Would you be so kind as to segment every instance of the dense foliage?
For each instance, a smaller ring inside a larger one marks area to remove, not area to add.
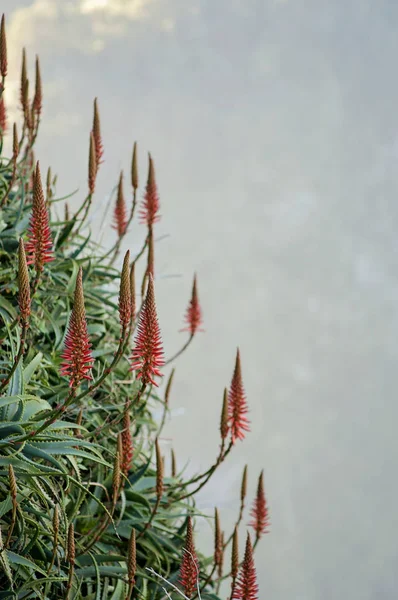
[[[35,85],[29,87],[25,51],[23,55],[20,97],[22,124],[12,128],[8,125],[3,90],[6,86],[7,64],[5,21],[3,16],[0,39],[0,136],[0,350],[0,598],[36,598],[123,599],[132,597],[163,598],[168,594],[217,598],[221,581],[229,579],[232,597],[255,600],[257,593],[252,544],[249,537],[240,573],[237,533],[245,505],[247,470],[243,474],[236,531],[224,538],[217,510],[215,514],[214,555],[205,558],[195,549],[193,517],[198,515],[194,501],[195,493],[213,476],[219,465],[249,429],[239,352],[230,388],[220,408],[220,452],[213,466],[187,481],[178,472],[173,454],[171,473],[166,475],[159,441],[167,412],[174,371],[167,366],[179,356],[164,358],[156,310],[153,232],[158,219],[159,199],[153,161],[151,156],[143,201],[138,201],[137,147],[134,143],[131,174],[132,204],[126,203],[121,175],[118,186],[113,216],[118,241],[111,250],[104,250],[93,241],[85,224],[92,202],[103,152],[98,107],[96,101],[89,148],[87,197],[74,215],[65,202],[55,197],[55,179],[49,170],[45,186],[33,154],[42,112],[41,68],[37,59]],[[142,251],[136,256],[125,255],[121,272],[117,267],[121,243],[137,213],[147,233]],[[261,474],[252,512],[255,545],[268,528],[268,513]],[[186,349],[202,326],[196,276],[186,316],[187,341],[181,350]],[[144,264],[143,278],[136,292],[136,266],[140,258]],[[164,410],[160,425],[152,417],[155,406]],[[156,390],[164,372],[169,377],[161,395]],[[230,565],[223,559],[227,546],[232,548]],[[9,157],[3,152],[5,136],[9,136]],[[65,204],[65,217],[58,218],[60,205]]]

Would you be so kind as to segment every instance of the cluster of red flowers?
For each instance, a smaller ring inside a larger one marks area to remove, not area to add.
[[[256,539],[260,539],[263,534],[268,533],[269,521],[268,507],[267,506],[264,489],[263,470],[259,477],[256,497],[254,498],[253,506],[251,511],[251,515],[252,519],[249,525],[254,528],[256,535]]]
[[[245,553],[241,569],[239,573],[232,597],[232,600],[258,600],[258,588],[256,572],[253,556],[253,550],[249,534],[247,534]]]
[[[131,358],[132,362],[130,369],[137,371],[137,379],[141,379],[143,385],[151,383],[157,387],[154,377],[163,375],[159,369],[164,363],[164,355],[157,315],[154,289],[153,276],[149,274],[147,293],[141,310],[137,328],[137,333],[134,347]]]
[[[159,198],[155,176],[154,162],[150,154],[149,156],[149,166],[148,175],[145,194],[140,213],[141,222],[146,223],[149,229],[151,228],[155,222],[159,220],[160,217],[158,213],[160,206]]]
[[[249,422],[247,417],[248,409],[246,397],[242,379],[240,355],[239,348],[237,351],[235,367],[228,396],[228,401],[229,417],[228,422],[231,433],[231,437],[233,444],[238,439],[244,439],[246,432],[250,431]]]
[[[27,264],[34,264],[37,273],[40,273],[44,264],[54,260],[53,249],[53,245],[49,223],[49,217],[42,186],[39,162],[37,163],[34,175],[32,211],[28,233],[28,240],[26,244]]]
[[[196,588],[199,575],[198,560],[194,544],[192,524],[191,517],[188,517],[187,522],[187,527],[185,543],[182,559],[180,567],[179,582],[182,587],[184,593],[187,598],[191,598]]]
[[[91,379],[91,369],[94,361],[91,351],[91,346],[88,335],[84,301],[82,278],[82,270],[80,267],[77,278],[74,299],[74,303],[65,340],[65,348],[62,356],[61,375],[69,377],[69,386],[74,389],[79,386],[83,379]]]
[[[199,301],[197,287],[197,278],[195,273],[193,282],[191,299],[188,306],[185,317],[186,327],[180,331],[188,331],[192,337],[194,336],[197,331],[204,331],[199,328],[202,324],[202,312],[201,307]]]

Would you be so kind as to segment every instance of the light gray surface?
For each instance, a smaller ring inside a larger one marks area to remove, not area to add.
[[[44,168],[49,162],[60,173],[59,191],[64,194],[80,185],[84,193],[92,97],[99,96],[105,147],[105,161],[100,174],[98,204],[115,183],[121,165],[128,170],[133,139],[139,139],[143,180],[146,150],[151,149],[156,163],[163,215],[156,232],[172,236],[158,243],[156,254],[158,304],[167,353],[176,350],[184,334],[177,334],[189,295],[193,270],[197,269],[206,329],[178,365],[172,405],[186,409],[168,427],[164,435],[174,438],[180,465],[191,457],[191,469],[207,466],[218,448],[218,421],[223,387],[229,384],[237,343],[240,347],[253,427],[246,441],[238,446],[214,486],[201,496],[203,508],[218,503],[225,522],[232,522],[242,468],[249,461],[252,493],[259,470],[264,467],[273,529],[259,549],[257,560],[262,599],[293,600],[396,598],[397,578],[397,405],[396,396],[398,301],[397,270],[397,107],[398,5],[392,1],[233,0],[71,0],[2,1],[8,14],[10,61],[9,102],[18,85],[20,49],[26,43],[31,61],[35,52],[40,52],[45,82],[45,114],[38,154]],[[139,247],[142,230],[136,226],[129,241],[132,251]]]

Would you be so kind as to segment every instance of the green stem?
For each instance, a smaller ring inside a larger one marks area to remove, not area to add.
[[[5,547],[8,547],[10,542],[11,538],[15,525],[16,521],[16,517],[17,505],[15,499],[13,499],[12,516],[10,526],[8,532],[7,538],[5,543]]]
[[[176,359],[188,348],[192,341],[194,337],[194,334],[191,334],[187,341],[179,351],[166,361],[164,366],[166,366],[168,365]]]
[[[224,453],[220,452],[219,458],[213,466],[209,470],[207,475],[203,481],[192,491],[178,498],[178,501],[181,501],[185,499],[190,497],[200,491],[206,484],[210,479],[218,467],[224,460],[229,453],[233,446],[232,440],[227,449]],[[194,482],[190,481],[189,485]]]
[[[0,386],[0,390],[3,390],[7,385],[11,379],[22,357],[23,357],[25,345],[27,329],[28,329],[28,323],[24,320],[22,323],[21,335],[19,349],[14,361],[13,365],[6,379],[2,382]]]
[[[137,536],[136,540],[140,539],[149,528],[150,527],[159,507],[161,499],[161,496],[157,496],[157,498],[149,519],[146,523],[144,527],[141,531]]]
[[[66,600],[69,600],[72,587],[73,578],[74,574],[74,564],[75,563],[71,562],[69,568],[68,580],[65,597]]]
[[[6,202],[10,192],[14,184],[16,177],[16,162],[14,162],[12,174],[10,181],[5,194],[0,204],[0,209],[4,206]]]

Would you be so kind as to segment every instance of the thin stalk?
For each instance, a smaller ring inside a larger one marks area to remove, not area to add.
[[[149,528],[150,527],[159,507],[161,499],[159,495],[156,500],[155,504],[153,508],[149,519],[142,530],[137,536],[137,540],[140,539]]]
[[[0,204],[0,209],[4,206],[6,202],[10,192],[15,182],[16,178],[16,161],[14,161],[12,175],[8,186],[5,194]]]
[[[177,353],[175,354],[165,362],[165,366],[169,365],[172,362],[176,359],[188,348],[192,341],[195,335],[191,334],[187,341]]]
[[[8,547],[10,542],[13,531],[15,526],[16,520],[17,505],[15,501],[13,499],[12,514],[11,521],[4,547]]]
[[[238,518],[234,526],[234,529],[239,527],[243,517],[244,507],[245,509],[245,504],[244,500],[242,501],[241,501],[239,513]],[[223,545],[223,549],[225,550],[225,548],[229,545],[232,540],[233,536],[233,531],[227,540]]]
[[[28,323],[25,321],[23,321],[22,324],[20,343],[18,352],[14,360],[14,362],[8,375],[4,381],[0,384],[0,390],[4,389],[11,379],[20,361],[23,356],[25,348],[26,336],[27,331],[28,327]]]
[[[210,468],[207,475],[203,481],[192,491],[182,496],[178,497],[178,501],[181,501],[195,494],[201,490],[206,484],[210,479],[218,467],[224,460],[229,453],[233,446],[232,440],[227,449],[224,453],[220,453],[219,457],[215,464]],[[189,485],[192,483],[190,481]]]

